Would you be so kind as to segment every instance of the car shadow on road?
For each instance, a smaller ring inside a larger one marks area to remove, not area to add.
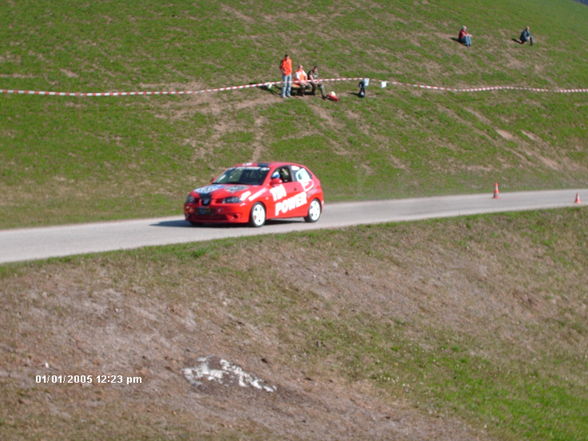
[[[206,224],[206,223],[195,225],[190,224],[189,222],[181,219],[176,220],[163,221],[149,225],[151,226],[158,227],[181,228],[196,228],[219,229],[227,229],[242,228],[246,229],[251,228],[246,224]],[[286,225],[296,223],[303,223],[303,221],[298,219],[276,219],[274,220],[268,220],[264,226],[265,227],[270,227],[273,225]]]
[[[162,221],[157,223],[151,224],[150,225],[150,226],[161,227],[171,227],[180,228],[191,227],[190,223],[182,219],[177,219],[179,220]]]

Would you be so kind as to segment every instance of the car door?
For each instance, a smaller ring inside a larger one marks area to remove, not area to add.
[[[300,209],[301,205],[306,205],[306,194],[303,190],[301,184],[295,180],[290,166],[279,166],[272,174],[278,173],[281,181],[281,183],[271,186],[270,191],[274,205],[272,217],[285,218],[289,217],[300,216]]]
[[[317,190],[312,176],[307,169],[301,166],[293,165],[291,166],[293,181],[297,184],[294,188],[294,191],[299,194],[297,207],[295,213],[296,216],[306,216],[308,213],[308,205],[311,201],[311,197],[315,194]]]

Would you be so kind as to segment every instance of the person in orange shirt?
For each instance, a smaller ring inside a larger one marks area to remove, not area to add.
[[[297,84],[299,87],[299,95],[302,96],[304,95],[305,89],[310,87],[310,83],[308,81],[308,77],[302,65],[299,65],[295,73],[294,78],[294,84]]]
[[[310,87],[310,83],[308,81],[308,76],[304,70],[304,67],[301,63],[298,68],[294,74],[294,84],[298,84],[299,90],[298,95],[303,96],[306,89]]]
[[[286,53],[281,61],[280,66],[280,70],[282,74],[282,87],[281,98],[291,97],[292,73],[292,60]]]

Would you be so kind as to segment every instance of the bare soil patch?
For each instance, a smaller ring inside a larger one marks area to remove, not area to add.
[[[133,271],[147,279],[124,280],[126,269],[113,262],[103,261],[93,269],[85,265],[64,269],[50,265],[33,277],[25,276],[13,280],[3,289],[3,298],[8,300],[15,315],[9,321],[10,334],[3,341],[1,382],[5,391],[2,400],[4,426],[0,429],[10,440],[29,439],[41,436],[48,440],[78,439],[92,433],[103,439],[134,436],[150,438],[144,428],[170,436],[187,435],[196,436],[201,432],[245,434],[249,432],[266,434],[281,439],[391,439],[421,439],[461,440],[478,439],[463,422],[424,415],[406,403],[395,403],[381,397],[368,384],[353,384],[328,369],[310,372],[300,368],[305,364],[285,362],[292,355],[277,333],[269,330],[255,319],[245,322],[234,316],[231,303],[242,303],[233,296],[221,291],[228,305],[224,306],[212,290],[204,288],[190,301],[174,301],[174,290],[192,290],[191,285],[217,287],[217,283],[206,275],[198,280],[179,281],[176,270],[148,264],[143,270],[136,266]],[[200,357],[217,354],[235,361],[246,370],[264,378],[278,389],[273,393],[227,384],[208,383],[198,386],[191,385],[182,374],[183,369],[195,365]],[[59,375],[80,374],[93,376],[95,384],[38,384],[36,375]],[[96,379],[103,376],[141,377],[141,384],[96,384]],[[228,281],[229,292],[238,292],[239,287]],[[179,285],[160,284],[163,279],[178,281]],[[158,281],[149,276],[159,271],[163,278]],[[34,415],[32,423],[26,415]]]

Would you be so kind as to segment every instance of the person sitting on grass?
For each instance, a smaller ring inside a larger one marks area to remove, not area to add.
[[[306,88],[310,87],[310,85],[308,81],[308,77],[302,65],[299,65],[298,68],[295,73],[294,78],[294,84],[298,85],[299,87],[299,96],[303,96]]]
[[[324,86],[319,79],[319,75],[318,68],[319,67],[315,66],[310,70],[308,71],[307,75],[311,85],[312,89],[311,93],[314,95],[316,94],[317,87],[321,92],[321,96],[324,100],[326,98],[326,94]]]
[[[526,26],[521,33],[520,38],[520,44],[524,44],[528,41],[532,47],[534,42],[534,38],[530,32],[530,27]]]
[[[472,36],[467,30],[467,26],[464,25],[460,30],[458,36],[458,41],[463,44],[467,47],[470,47],[472,42]]]

